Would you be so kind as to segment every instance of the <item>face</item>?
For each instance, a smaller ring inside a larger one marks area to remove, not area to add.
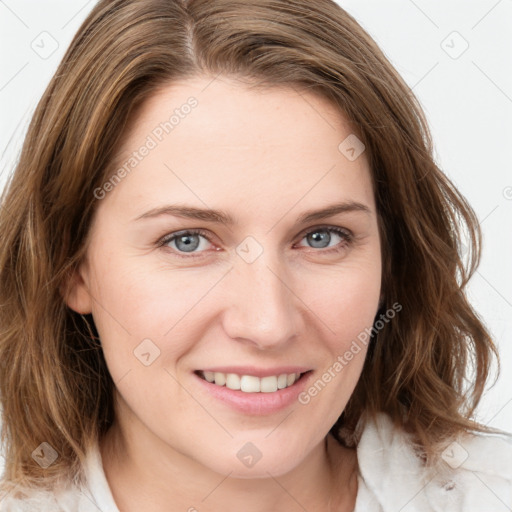
[[[163,88],[144,105],[117,155],[120,171],[96,193],[98,202],[86,256],[67,300],[69,306],[82,313],[92,312],[109,370],[116,385],[117,419],[133,436],[160,457],[184,457],[218,472],[244,478],[284,474],[300,464],[318,448],[347,403],[361,373],[367,347],[359,342],[359,351],[353,349],[358,335],[371,327],[378,308],[381,278],[380,240],[370,172],[364,152],[350,151],[352,130],[336,108],[320,97],[290,89],[253,90],[229,78],[195,78]]]

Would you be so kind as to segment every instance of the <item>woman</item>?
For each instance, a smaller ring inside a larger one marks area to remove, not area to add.
[[[508,510],[512,501],[511,438],[473,420],[496,348],[463,291],[479,260],[479,227],[471,207],[434,164],[428,129],[417,101],[372,40],[351,17],[332,1],[119,0],[99,2],[81,27],[37,108],[16,170],[3,197],[1,217],[1,387],[6,465],[0,510],[204,511],[209,510]],[[459,256],[461,224],[470,232],[473,252],[467,269]]]

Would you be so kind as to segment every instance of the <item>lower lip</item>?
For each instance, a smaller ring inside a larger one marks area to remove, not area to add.
[[[209,394],[241,413],[253,415],[266,415],[274,413],[289,407],[293,403],[298,401],[298,396],[304,389],[313,372],[309,371],[302,375],[292,386],[272,392],[267,393],[263,392],[249,393],[238,390],[234,390],[208,382],[194,373],[194,376]]]

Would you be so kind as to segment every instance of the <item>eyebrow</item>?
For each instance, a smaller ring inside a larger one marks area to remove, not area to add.
[[[204,221],[225,224],[231,226],[237,223],[236,218],[223,210],[213,209],[205,209],[184,205],[168,205],[152,209],[140,215],[134,219],[135,221],[167,215]],[[371,215],[372,211],[368,206],[359,202],[351,201],[332,204],[322,209],[309,210],[301,214],[297,220],[297,224],[304,224],[313,221],[321,220],[338,214],[352,212],[362,212]]]

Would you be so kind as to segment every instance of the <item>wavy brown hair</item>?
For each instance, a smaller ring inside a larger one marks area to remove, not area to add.
[[[361,376],[353,395],[332,431],[353,432],[361,415],[385,412],[417,440],[427,461],[435,459],[445,441],[464,431],[491,431],[474,420],[474,413],[484,389],[497,351],[484,325],[467,300],[464,290],[480,259],[480,233],[477,218],[468,203],[433,161],[431,136],[418,101],[372,39],[351,16],[331,0],[102,0],[96,5],[78,31],[36,109],[16,167],[3,194],[0,215],[0,388],[3,419],[2,440],[5,457],[4,484],[50,487],[65,474],[81,480],[80,468],[90,447],[107,431],[114,418],[113,397],[114,385],[105,363],[92,316],[82,317],[67,307],[63,298],[67,281],[84,257],[97,200],[93,192],[112,176],[115,153],[138,109],[158,89],[174,81],[200,76],[216,78],[219,74],[243,79],[251,87],[288,87],[318,94],[332,102],[353,126],[364,143],[374,185],[383,251],[383,311],[396,301],[402,305],[400,314],[372,337]],[[48,442],[60,456],[45,470],[30,455],[41,442]],[[462,259],[462,230],[467,235],[468,259]]]

